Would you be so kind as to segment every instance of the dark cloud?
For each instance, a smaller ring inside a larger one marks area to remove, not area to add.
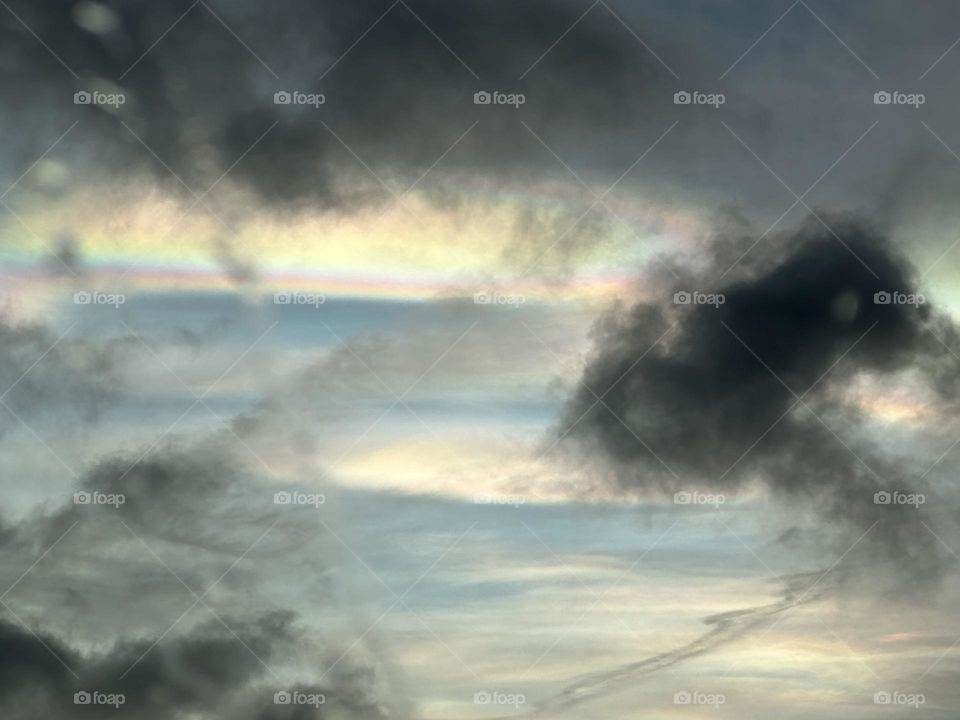
[[[329,685],[283,684],[268,666],[299,640],[290,615],[270,614],[249,623],[231,622],[231,631],[215,620],[198,628],[189,636],[169,636],[121,642],[102,652],[80,652],[53,635],[32,632],[5,621],[0,621],[0,711],[11,720],[112,717],[145,719],[190,716],[260,720],[317,720],[339,713],[366,720],[385,718],[384,710],[370,697],[371,674],[358,670],[339,674]],[[320,707],[274,705],[274,693],[286,690],[323,694],[325,701]],[[122,694],[125,700],[119,707],[75,704],[75,692]]]
[[[377,668],[360,665],[311,628],[311,640],[304,633],[312,621],[279,606],[272,586],[289,587],[294,581],[314,614],[318,600],[331,602],[315,522],[310,512],[273,504],[273,490],[242,469],[232,448],[214,435],[188,445],[167,441],[138,454],[124,453],[99,461],[83,475],[75,491],[123,497],[119,507],[67,502],[55,508],[42,507],[13,526],[0,528],[3,574],[12,578],[30,568],[3,596],[9,618],[0,621],[0,714],[8,718],[159,717],[248,718],[252,720],[301,720],[343,715],[373,720],[388,717],[390,705],[376,697]],[[122,693],[127,699],[119,709],[74,705],[74,692]],[[326,696],[322,707],[274,705],[275,692],[294,689]],[[198,594],[195,614],[214,614],[214,620],[199,622],[189,612]],[[13,622],[21,617],[30,630]]]
[[[9,7],[62,58],[65,68],[9,13],[0,25],[5,62],[0,64],[6,101],[15,97],[41,119],[17,154],[27,165],[44,149],[42,129],[58,127],[52,118],[80,118],[73,154],[78,170],[113,173],[148,167],[175,186],[166,165],[200,193],[243,156],[230,175],[275,204],[348,204],[389,196],[354,156],[353,152],[397,189],[412,183],[477,120],[481,121],[446,159],[436,176],[465,174],[501,181],[563,171],[553,156],[519,123],[520,118],[555,143],[578,147],[581,134],[602,132],[603,144],[590,154],[622,162],[612,136],[656,129],[647,144],[665,129],[660,108],[671,107],[670,73],[613,17],[605,12],[590,13],[521,81],[520,76],[572,26],[585,9],[576,3],[539,0],[513,4],[481,2],[397,4],[378,22],[392,4],[373,0],[320,3],[297,0],[265,12],[253,3],[193,3],[188,0],[159,4],[135,0],[103,4],[111,23],[78,23],[77,3],[37,4],[12,0]],[[127,93],[127,102],[115,110],[72,105],[74,90],[98,88]],[[529,100],[522,108],[473,105],[475,91],[523,92]],[[318,108],[274,105],[274,91],[324,93],[327,102]],[[124,121],[160,158],[162,165],[119,122]]]
[[[215,258],[226,275],[236,286],[248,286],[254,284],[257,280],[257,272],[255,267],[249,262],[238,256],[228,242],[222,241],[216,246]]]
[[[373,679],[364,669],[355,669],[350,672],[350,684],[342,688],[311,685],[298,685],[290,688],[289,692],[310,696],[323,695],[325,702],[319,708],[308,705],[277,704],[273,693],[269,691],[237,708],[229,717],[241,720],[321,720],[325,718],[338,717],[361,718],[365,720],[386,720],[397,715],[392,715],[369,691]]]
[[[220,612],[246,617],[278,603],[270,585],[294,581],[305,592],[329,597],[329,580],[316,554],[322,551],[314,511],[275,506],[272,486],[262,483],[239,459],[238,446],[214,436],[189,444],[172,441],[103,458],[86,471],[74,488],[75,493],[97,494],[103,501],[78,504],[71,495],[54,505],[43,504],[4,532],[2,565],[13,578],[49,548],[57,548],[17,586],[15,595],[28,609],[20,612],[40,612],[51,603],[59,604],[63,611],[47,618],[50,628],[92,642],[95,637],[112,635],[116,623],[136,623],[140,628],[161,632],[200,595],[216,588],[205,601]],[[96,610],[119,603],[108,617]],[[300,568],[309,563],[313,571],[305,575]],[[117,577],[124,577],[130,585],[118,584]]]
[[[188,446],[174,441],[160,441],[143,449],[138,458],[136,451],[120,453],[101,459],[82,475],[75,491],[123,496],[124,502],[117,507],[98,508],[70,503],[57,512],[43,516],[41,525],[26,524],[25,529],[30,536],[38,526],[46,527],[41,541],[50,542],[74,522],[80,522],[96,534],[114,516],[123,520],[137,533],[169,542],[214,551],[242,550],[242,541],[230,527],[237,522],[243,538],[245,525],[264,525],[274,510],[268,488],[258,489],[254,479],[239,463],[232,447],[212,439],[203,439]]]
[[[947,403],[955,401],[960,376],[955,358],[934,335],[956,342],[953,325],[928,305],[876,304],[877,292],[917,294],[913,270],[882,235],[856,221],[832,221],[837,237],[818,226],[786,239],[779,259],[748,269],[737,280],[717,281],[727,263],[685,276],[659,301],[641,302],[602,321],[597,330],[597,350],[582,376],[586,388],[572,397],[561,429],[612,463],[614,480],[627,492],[665,491],[669,493],[703,487],[730,493],[758,480],[783,502],[811,501],[830,521],[853,525],[856,537],[879,521],[869,544],[899,558],[913,571],[925,575],[938,565],[936,542],[923,528],[914,507],[874,505],[876,490],[919,491],[912,479],[921,474],[907,460],[892,456],[877,438],[864,436],[861,412],[847,403],[841,392],[858,375],[885,377],[912,370]],[[682,291],[723,294],[723,305],[674,304],[672,293]]]
[[[363,0],[322,3],[294,0],[268,11],[256,2],[120,0],[47,3],[11,0],[0,20],[0,101],[17,112],[0,113],[0,122],[11,141],[2,151],[12,182],[76,120],[80,121],[44,163],[56,157],[60,187],[129,178],[145,171],[192,201],[170,169],[199,194],[230,173],[208,201],[222,216],[231,198],[217,197],[235,181],[275,208],[356,208],[391,196],[362,164],[366,163],[397,193],[414,184],[470,127],[474,127],[418,186],[440,204],[492,190],[526,191],[534,181],[548,186],[559,178],[581,192],[574,178],[537,136],[598,193],[629,169],[621,189],[638,190],[665,206],[708,207],[732,201],[777,216],[793,199],[718,120],[722,120],[799,193],[831,167],[821,190],[835,206],[888,207],[876,198],[889,190],[889,177],[920,148],[954,160],[908,113],[878,113],[872,102],[876,79],[800,5],[762,43],[750,46],[772,18],[768,6],[718,9],[706,3],[671,5],[532,0],[514,3]],[[919,24],[955,25],[956,7],[928,8],[935,21],[871,12],[867,23],[849,11],[825,18],[857,47],[890,54],[888,66],[916,67],[917,76],[931,63],[929,43],[917,41]],[[727,101],[720,110],[673,105],[675,90],[723,91]],[[74,91],[125,92],[128,101],[117,109],[73,105]],[[528,101],[519,109],[473,105],[474,91],[524,92]],[[327,102],[318,108],[274,105],[277,90],[324,93]],[[951,109],[952,93],[937,89],[948,75],[937,72],[924,81],[931,113]],[[834,170],[831,166],[881,116],[884,122]],[[630,167],[675,120],[678,126],[636,169]],[[23,177],[19,191],[37,187],[44,174],[40,165]],[[750,47],[751,51],[722,82],[718,76]],[[840,173],[852,173],[856,181],[835,185]],[[160,156],[155,158],[121,121]],[[239,200],[240,211],[259,207]]]
[[[57,235],[50,262],[50,272],[57,275],[68,274],[79,277],[82,272],[82,257],[78,241],[74,234],[67,229]]]

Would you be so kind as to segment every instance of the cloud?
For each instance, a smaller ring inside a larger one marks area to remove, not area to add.
[[[584,387],[571,398],[561,425],[561,434],[573,438],[573,444],[610,463],[613,480],[623,492],[670,493],[702,487],[733,493],[758,481],[780,502],[809,501],[826,521],[851,529],[848,542],[869,529],[874,531],[868,546],[898,559],[905,570],[922,577],[938,567],[936,542],[921,526],[917,509],[904,505],[875,505],[874,493],[879,490],[911,491],[916,473],[906,458],[895,457],[875,438],[864,436],[862,413],[838,400],[838,392],[857,375],[889,376],[911,369],[947,403],[955,403],[959,377],[955,359],[934,334],[955,343],[953,324],[927,304],[898,304],[897,300],[919,295],[912,268],[883,236],[857,220],[831,221],[837,237],[818,226],[788,237],[771,260],[761,261],[730,281],[717,280],[728,265],[721,261],[698,272],[690,271],[658,300],[641,302],[604,319],[596,329],[596,352],[583,373]],[[875,302],[877,293],[900,293],[889,305]],[[676,292],[695,294],[690,304],[677,304]]]
[[[44,127],[56,127],[50,118],[75,116],[82,119],[83,150],[71,153],[80,167],[110,173],[151,167],[160,179],[176,186],[171,170],[199,194],[226,172],[269,204],[282,207],[352,205],[390,196],[360,161],[397,187],[411,184],[480,119],[436,173],[467,173],[499,182],[559,168],[554,158],[519,123],[516,108],[474,105],[474,92],[486,90],[528,95],[524,121],[540,129],[560,116],[550,142],[574,141],[581,132],[602,126],[606,132],[635,132],[637,123],[646,124],[645,100],[670,75],[614,17],[598,12],[583,18],[563,42],[553,45],[584,13],[578,3],[540,0],[519,5],[481,2],[390,5],[372,0],[319,4],[302,0],[286,3],[265,19],[254,4],[128,2],[110,12],[110,23],[89,24],[89,11],[78,14],[68,3],[42,10],[18,0],[10,8],[63,59],[63,68],[24,26],[9,25],[0,31],[11,61],[4,99],[25,98]],[[73,92],[100,87],[127,95],[120,107],[74,106]],[[322,93],[326,101],[318,107],[274,104],[275,91]],[[36,127],[24,132],[30,142],[15,153],[27,165],[43,150],[44,135]],[[28,92],[39,85],[45,89],[41,96]],[[660,95],[669,104],[668,85]],[[521,80],[541,55],[543,59]]]
[[[27,422],[38,417],[61,423],[89,422],[99,416],[120,393],[123,385],[113,347],[109,344],[100,344],[69,333],[60,338],[51,328],[39,323],[16,323],[3,317],[0,321],[0,399],[7,408],[0,408],[0,432],[20,425],[15,415]]]
[[[52,249],[52,255],[49,265],[51,274],[69,274],[79,277],[83,271],[82,262],[82,256],[77,238],[72,232],[65,230],[58,234],[55,240],[56,247]]]
[[[36,634],[8,622],[0,621],[0,711],[11,720],[105,717],[153,719],[187,715],[208,718],[240,717],[255,720],[303,719],[329,717],[328,708],[342,709],[366,720],[386,717],[367,695],[370,676],[356,671],[351,675],[340,674],[341,686],[306,686],[292,682],[290,688],[324,694],[324,706],[273,706],[274,692],[288,689],[267,665],[299,641],[290,615],[269,614],[249,623],[232,622],[230,631],[215,619],[193,631],[189,636],[171,636],[119,642],[106,651],[82,653],[50,634]],[[75,703],[74,694],[82,692],[124,696],[119,707]]]
[[[315,520],[307,510],[274,505],[273,488],[239,466],[233,447],[214,434],[187,444],[167,441],[145,451],[119,453],[98,462],[83,474],[75,491],[123,498],[118,505],[77,504],[69,499],[56,507],[43,506],[0,533],[3,575],[18,579],[2,597],[8,619],[0,620],[0,715],[17,720],[42,716],[52,718],[103,717],[103,707],[74,705],[74,692],[123,693],[125,702],[111,717],[154,718],[180,716],[272,720],[320,718],[342,713],[367,720],[391,717],[399,695],[394,692],[389,703],[380,699],[379,660],[362,664],[362,647],[344,655],[336,640],[314,638],[318,602],[334,606]],[[274,692],[295,690],[325,695],[322,707],[273,705]]]

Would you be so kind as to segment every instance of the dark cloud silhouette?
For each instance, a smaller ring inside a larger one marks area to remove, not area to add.
[[[213,718],[248,718],[252,720],[301,720],[325,718],[337,712],[368,720],[387,717],[370,695],[371,674],[360,671],[341,673],[328,685],[281,684],[268,665],[298,640],[291,616],[282,613],[266,615],[250,623],[231,622],[231,631],[215,620],[198,628],[189,636],[169,636],[121,642],[104,651],[81,652],[54,635],[32,632],[6,621],[0,621],[0,711],[10,720],[29,720],[35,718],[167,718],[190,714]],[[274,705],[274,692],[294,691],[324,695],[323,705]],[[75,693],[123,694],[123,702],[117,706],[75,703]]]
[[[74,234],[68,230],[64,230],[56,236],[49,264],[51,274],[64,275],[68,274],[78,278],[82,273],[82,255],[78,241]]]
[[[854,527],[857,536],[878,522],[870,544],[903,561],[903,565],[922,576],[938,566],[936,542],[920,525],[915,507],[873,504],[877,490],[910,490],[917,475],[905,458],[892,457],[875,438],[862,437],[860,411],[846,403],[841,391],[855,376],[866,373],[882,377],[911,369],[947,403],[955,401],[960,377],[955,359],[934,334],[955,343],[953,325],[927,304],[875,303],[877,293],[918,294],[912,269],[883,236],[858,221],[832,222],[838,236],[817,227],[786,239],[784,255],[727,283],[714,284],[726,265],[687,275],[662,301],[642,302],[602,322],[597,331],[597,352],[582,376],[586,387],[570,400],[561,430],[612,463],[614,480],[626,491],[682,491],[704,486],[729,493],[759,480],[781,501],[810,500],[832,522]],[[721,293],[723,304],[676,304],[671,292]]]
[[[63,60],[63,66],[9,13],[0,25],[6,63],[0,66],[4,101],[15,98],[40,119],[17,150],[13,165],[28,164],[45,149],[43,128],[57,129],[53,118],[78,117],[77,143],[63,142],[84,172],[126,173],[149,166],[172,187],[171,169],[200,194],[241,158],[230,174],[274,205],[345,205],[389,196],[352,153],[398,190],[418,179],[475,121],[480,121],[438,168],[437,176],[464,174],[497,180],[563,171],[553,156],[517,120],[549,133],[551,143],[578,145],[579,135],[603,128],[603,145],[591,154],[622,162],[612,136],[651,128],[650,143],[663,131],[662,110],[671,106],[670,73],[614,17],[599,11],[586,16],[562,42],[551,48],[585,10],[578,3],[537,0],[515,4],[481,2],[394,4],[372,0],[323,3],[295,0],[264,13],[255,3],[194,3],[188,0],[159,4],[137,0],[104,4],[94,23],[86,3],[36,4],[12,0],[9,7]],[[521,108],[474,105],[475,91],[524,92],[529,100]],[[118,107],[73,105],[74,91],[125,92],[127,101]],[[275,91],[322,93],[327,101],[318,107],[274,104]],[[522,81],[519,77],[549,49],[548,53]],[[156,160],[121,121],[160,157]]]

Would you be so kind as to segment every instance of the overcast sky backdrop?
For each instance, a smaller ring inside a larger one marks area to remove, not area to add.
[[[17,720],[85,718],[215,720],[459,720],[505,718],[956,718],[959,705],[960,333],[960,94],[960,8],[951,1],[572,0],[232,0],[0,0],[0,635],[0,716]]]

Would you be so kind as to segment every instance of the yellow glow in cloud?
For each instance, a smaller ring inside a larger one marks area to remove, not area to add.
[[[13,225],[18,261],[27,258],[48,262],[57,237],[67,231],[74,237],[88,273],[108,279],[122,273],[126,283],[157,287],[222,289],[231,285],[224,266],[232,262],[252,267],[264,288],[325,291],[332,295],[422,298],[461,293],[482,284],[506,283],[510,290],[532,297],[605,298],[620,294],[656,240],[611,220],[603,243],[591,237],[577,244],[577,271],[561,289],[538,278],[538,262],[552,268],[566,251],[562,248],[587,230],[566,215],[579,206],[529,194],[541,202],[532,231],[524,222],[524,210],[532,198],[502,193],[468,197],[444,207],[413,193],[356,212],[308,211],[287,214],[257,210],[258,199],[225,183],[217,189],[219,201],[182,199],[161,192],[151,183],[118,187],[82,187],[58,202],[56,214],[42,203],[18,209],[25,225]],[[617,210],[654,233],[665,229],[690,235],[696,231],[693,220],[637,202]],[[511,252],[520,234],[531,257],[513,258]]]
[[[843,395],[844,400],[878,421],[890,423],[902,423],[918,425],[935,421],[937,417],[937,410],[929,393],[922,387],[910,382],[909,378],[902,376],[898,382],[860,374],[845,389]]]

